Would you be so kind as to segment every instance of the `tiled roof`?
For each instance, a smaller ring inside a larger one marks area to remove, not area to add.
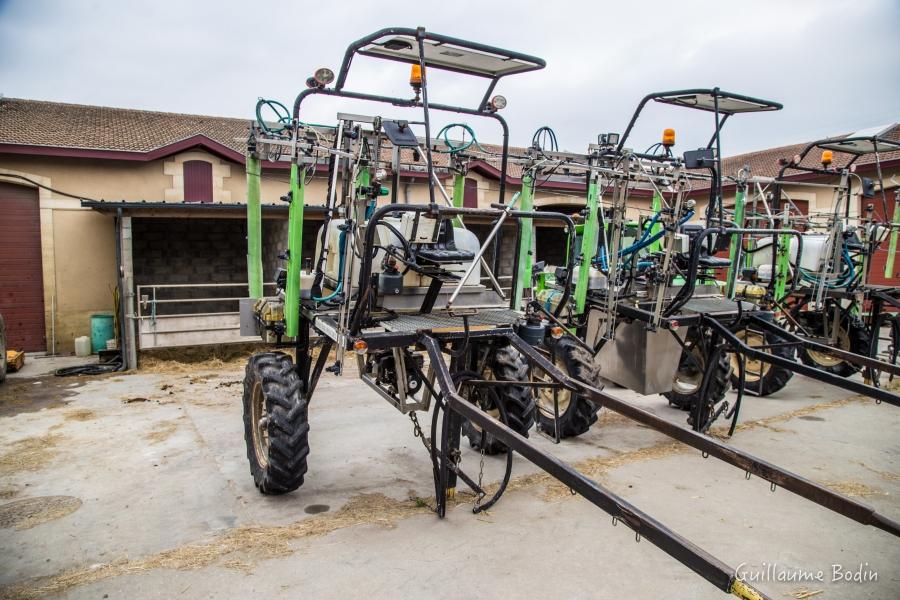
[[[723,174],[727,176],[735,176],[742,167],[749,164],[752,175],[768,177],[778,175],[780,169],[779,160],[783,158],[790,159],[802,151],[811,141],[728,157],[723,160]],[[812,149],[800,165],[808,167],[820,167],[821,150]],[[838,152],[834,152],[834,158],[833,167],[839,168],[845,165],[852,159],[852,155]],[[861,166],[875,163],[875,154],[868,154],[860,157],[855,164]],[[884,136],[888,139],[900,141],[900,125],[896,125]],[[900,151],[879,153],[881,162],[900,158]],[[787,171],[788,176],[797,171]],[[851,134],[846,134],[835,138],[846,137]]]
[[[243,154],[246,146],[233,138],[246,136],[249,119],[239,119],[71,104],[10,98],[4,98],[0,103],[0,143],[46,146],[81,149],[148,152],[197,135],[203,135],[225,146]]]

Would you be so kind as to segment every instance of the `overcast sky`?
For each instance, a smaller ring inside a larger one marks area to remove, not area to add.
[[[534,130],[543,124],[555,128],[562,148],[580,152],[603,131],[622,131],[640,98],[651,91],[718,86],[722,89],[781,102],[786,107],[780,113],[737,115],[724,129],[723,146],[726,156],[900,121],[900,2],[896,0],[764,0],[700,2],[681,0],[498,2],[460,0],[442,1],[269,1],[0,0],[0,92],[5,96],[156,110],[250,118],[260,95],[290,104],[316,67],[327,66],[337,70],[347,43],[384,26],[425,26],[430,30],[541,56],[548,62],[545,70],[503,79],[497,90],[508,98],[507,118],[515,145],[528,143]],[[705,144],[712,130],[711,115],[659,105],[646,110],[632,141],[640,150],[656,141],[663,127],[676,127],[681,151]],[[364,58],[354,63],[347,87],[409,97],[408,67]],[[479,101],[484,80],[433,74],[429,88],[434,101],[472,105]],[[332,99],[315,99],[304,106],[304,121],[331,122],[338,107]],[[412,119],[412,114],[390,106],[349,104],[340,109]],[[496,124],[469,119],[483,142],[499,141]]]

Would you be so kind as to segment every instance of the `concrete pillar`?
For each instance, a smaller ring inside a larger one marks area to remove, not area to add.
[[[124,317],[125,333],[124,350],[126,363],[131,370],[137,368],[137,343],[135,322],[136,318],[136,311],[133,264],[132,217],[124,216],[120,218],[119,236],[120,234],[121,253],[120,276],[123,282],[125,313]]]

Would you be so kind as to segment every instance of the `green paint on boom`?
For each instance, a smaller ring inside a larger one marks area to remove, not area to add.
[[[790,277],[790,250],[792,239],[791,235],[778,235],[776,266],[774,296],[776,301],[780,301],[784,299],[788,281]],[[787,229],[788,218],[786,209],[781,221],[783,229]],[[773,235],[773,240],[777,237]]]
[[[731,264],[728,271],[726,296],[730,299],[734,299],[736,281],[741,271],[739,262],[740,246],[743,237],[737,233],[731,236],[730,247],[730,254]],[[736,228],[743,228],[745,220],[745,189],[741,186],[737,191],[735,196],[734,219]]]
[[[662,198],[658,191],[655,190],[653,196],[651,205],[652,213],[657,214],[661,212],[662,208]],[[663,237],[655,241],[648,246],[648,252],[650,254],[663,251]],[[651,237],[661,231],[663,226],[658,220],[651,228],[650,235]]]
[[[895,194],[895,201],[891,221],[891,231],[889,241],[889,245],[887,258],[885,266],[884,276],[889,279],[894,277],[894,268],[895,256],[897,248],[898,234],[900,231],[897,229],[900,217],[900,191]]]
[[[249,296],[253,299],[261,299],[263,294],[262,254],[261,249],[261,222],[260,181],[261,167],[259,159],[254,153],[248,153],[246,157],[247,199],[247,261]]]
[[[289,337],[297,337],[299,330],[299,320],[302,254],[302,242],[304,214],[305,169],[301,170],[295,161],[291,166],[290,182],[291,200],[289,211],[288,247],[287,274],[287,286],[284,305],[286,327],[285,334]]]
[[[581,315],[584,311],[589,283],[592,259],[597,254],[599,230],[598,221],[598,187],[596,179],[592,177],[588,187],[586,203],[586,216],[584,226],[582,230],[581,257],[575,291],[576,313]]]
[[[465,179],[464,175],[457,173],[454,178],[452,202],[455,207],[460,208],[464,206],[465,186]],[[458,227],[462,227],[462,222],[459,216],[454,218],[454,226]]]
[[[531,218],[521,218],[520,223],[521,233],[518,251],[518,269],[513,307],[517,310],[521,310],[523,295],[525,287],[532,288],[532,265],[533,261],[532,248],[533,230]],[[533,211],[534,178],[527,172],[522,178],[522,187],[520,195],[520,211]]]

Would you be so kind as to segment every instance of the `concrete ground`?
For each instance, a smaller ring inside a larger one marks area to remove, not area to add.
[[[354,378],[325,375],[312,405],[310,468],[303,488],[284,497],[264,497],[256,492],[247,465],[240,409],[242,362],[195,367],[158,366],[151,371],[88,378],[14,377],[0,388],[0,598],[170,598],[174,597],[437,598],[717,598],[725,595],[645,540],[635,544],[633,532],[539,473],[521,457],[516,457],[512,488],[488,514],[473,515],[467,495],[441,521],[428,511],[433,499],[430,462],[409,421]],[[766,482],[670,441],[662,435],[607,412],[586,435],[556,446],[533,433],[539,443],[745,575],[773,598],[900,598],[900,541],[885,532],[852,521],[780,489],[772,493]],[[746,398],[741,429],[730,443],[869,504],[896,521],[900,516],[900,409],[863,400],[799,377],[770,399]],[[607,390],[683,426],[686,414],[668,407],[661,397],[640,397],[619,388]],[[834,567],[868,576],[865,582],[832,581]],[[497,481],[503,460],[487,457],[484,480]],[[479,454],[464,449],[463,469],[477,474]]]

